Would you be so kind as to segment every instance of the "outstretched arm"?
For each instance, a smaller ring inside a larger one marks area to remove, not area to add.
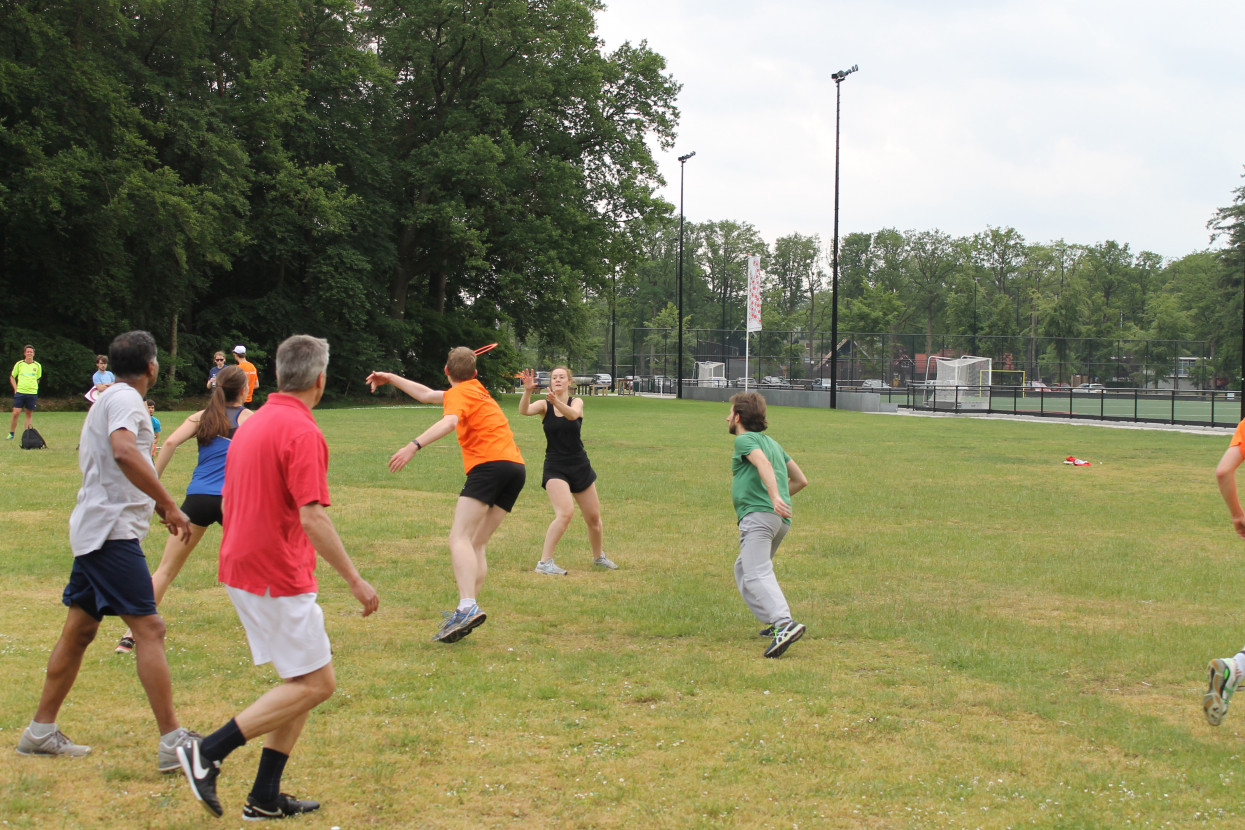
[[[377,610],[379,602],[375,589],[361,577],[344,547],[324,506],[318,503],[300,506],[300,520],[302,527],[318,553],[346,582],[355,597],[363,607],[362,615],[366,617]]]
[[[1236,471],[1245,459],[1239,445],[1229,447],[1225,452],[1216,468],[1216,475],[1221,495],[1229,510],[1233,526],[1238,535],[1245,539],[1245,513],[1240,505],[1236,482]]]
[[[524,416],[535,415],[543,415],[546,405],[544,401],[531,401],[531,396],[536,388],[535,371],[530,369],[525,369],[520,373],[523,389],[519,405],[519,413]]]
[[[393,373],[383,372],[372,372],[365,381],[374,393],[381,386],[388,384],[392,385],[422,403],[435,404],[442,404],[444,399],[444,392],[440,390],[435,390],[420,383],[406,379]]]
[[[765,453],[759,448],[755,448],[745,457],[756,467],[768,494],[776,514],[784,518],[790,518],[792,514],[790,506],[782,500],[778,487],[776,476],[773,467]]]
[[[178,446],[196,433],[198,425],[202,412],[198,412],[188,417],[164,442],[155,461],[155,468],[157,477],[161,477],[164,470],[170,462]]]
[[[409,443],[391,456],[389,467],[390,471],[395,473],[401,470],[415,455],[419,450],[455,431],[459,419],[457,414],[448,414],[435,423]]]

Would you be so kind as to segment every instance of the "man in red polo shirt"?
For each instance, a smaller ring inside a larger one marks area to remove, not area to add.
[[[311,411],[323,395],[329,354],[327,340],[298,334],[281,343],[276,354],[279,393],[271,394],[264,405],[235,434],[227,457],[223,502],[224,523],[219,571],[247,633],[255,664],[271,663],[284,682],[266,693],[223,727],[179,752],[179,760],[196,797],[218,818],[223,812],[215,788],[222,760],[235,749],[259,735],[267,735],[255,782],[243,810],[244,819],[278,819],[319,809],[319,802],[295,799],[279,791],[283,769],[311,710],[330,697],[336,688],[330,646],[317,596],[316,553],[342,576],[367,616],[378,608],[377,592],[358,574],[328,515],[327,446]]]

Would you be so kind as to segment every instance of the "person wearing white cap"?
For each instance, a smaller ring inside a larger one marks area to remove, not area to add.
[[[255,366],[246,359],[246,346],[239,344],[234,347],[233,354],[238,366],[247,376],[248,386],[246,398],[244,403],[247,405],[251,404],[254,392],[258,385],[258,374]]]

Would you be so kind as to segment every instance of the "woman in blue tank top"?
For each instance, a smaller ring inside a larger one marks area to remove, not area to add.
[[[603,526],[599,499],[595,485],[596,477],[581,439],[583,399],[569,396],[571,377],[569,369],[561,365],[552,371],[545,400],[531,401],[532,392],[536,389],[535,372],[526,369],[521,376],[524,388],[519,407],[520,415],[541,415],[546,439],[546,452],[541,484],[546,491],[556,514],[547,531],[536,572],[563,576],[567,571],[556,564],[553,557],[556,546],[569,526],[577,502],[587,527],[594,565],[614,570],[618,566],[603,553]]]
[[[169,537],[159,565],[152,577],[154,594],[157,605],[210,525],[221,522],[221,495],[223,487],[226,455],[234,431],[253,413],[243,407],[248,385],[246,374],[235,365],[221,371],[216,377],[216,384],[207,408],[191,415],[168,437],[154,462],[158,477],[165,470],[178,446],[193,436],[198,442],[198,460],[187,489],[187,496],[181,507],[191,522],[191,533],[187,542],[175,535]],[[130,653],[134,647],[131,633],[128,629],[116,648],[116,653]]]

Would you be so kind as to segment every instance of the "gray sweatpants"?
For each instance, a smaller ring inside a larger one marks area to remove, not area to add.
[[[753,614],[763,623],[775,624],[792,620],[787,602],[774,573],[772,559],[790,527],[776,513],[755,512],[746,515],[739,523],[740,539],[740,552],[733,568],[739,592]]]

